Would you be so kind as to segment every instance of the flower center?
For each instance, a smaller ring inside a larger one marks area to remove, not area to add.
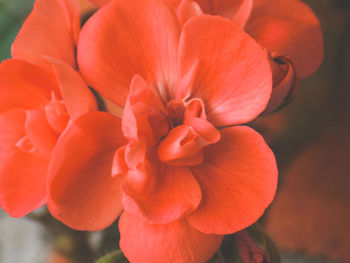
[[[203,161],[203,155],[202,151],[203,147],[216,142],[220,139],[220,132],[207,120],[203,104],[200,99],[192,99],[191,101],[183,103],[182,101],[176,100],[171,100],[167,105],[167,110],[170,127],[169,131],[165,137],[160,142],[157,149],[158,156],[161,161],[170,165],[181,166],[197,165]]]

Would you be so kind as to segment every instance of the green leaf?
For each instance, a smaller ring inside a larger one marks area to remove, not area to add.
[[[267,250],[269,254],[270,258],[270,263],[281,263],[281,257],[279,251],[274,242],[270,239],[268,235],[265,234],[266,244]]]
[[[249,235],[252,239],[256,245],[258,245],[261,249],[265,250],[266,248],[266,239],[265,237],[266,235],[261,228],[257,223],[255,223],[246,230]]]
[[[241,262],[238,249],[236,244],[235,235],[229,235],[225,237],[221,247],[218,253],[221,258],[220,257],[221,262],[219,263],[239,263]]]
[[[227,263],[227,260],[226,262],[225,258],[219,250],[207,263]]]
[[[99,259],[96,263],[129,263],[129,262],[121,250],[116,250]]]
[[[24,20],[32,8],[32,3],[33,5],[34,0],[0,0],[0,62],[3,60],[11,57],[10,49],[13,42],[18,32],[21,27]]]

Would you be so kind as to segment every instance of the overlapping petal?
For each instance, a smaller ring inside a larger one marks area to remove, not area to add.
[[[323,39],[319,21],[311,9],[304,3],[298,0],[260,0],[254,2],[252,13],[246,27],[246,31],[260,44],[270,52],[276,52],[277,55],[286,57],[292,61],[295,67],[298,76],[304,78],[314,73],[319,66],[323,58]]]
[[[178,7],[176,8],[176,12],[181,26],[185,24],[189,18],[193,17],[191,16],[199,15],[203,14],[203,13],[198,3],[192,0],[182,0]]]
[[[253,3],[253,0],[195,0],[200,6],[204,12],[204,13],[223,16],[233,20],[237,24],[241,27],[244,27],[249,17]]]
[[[97,105],[95,97],[89,89],[87,85],[80,75],[71,67],[67,64],[59,60],[55,59],[49,59],[49,61],[55,74],[57,82],[59,86],[60,93],[63,99],[67,110],[71,119],[74,120],[78,117],[90,111],[97,110]]]
[[[17,36],[12,46],[12,54],[13,58],[24,59],[39,64],[46,64],[45,60],[43,60],[43,55],[60,59],[71,65],[75,65],[75,43],[78,37],[80,26],[80,16],[78,3],[74,0],[36,0],[33,11],[26,20]]]
[[[90,0],[88,1],[99,7],[103,7],[102,6],[107,4],[108,3],[112,1],[110,0]]]
[[[45,104],[49,101],[51,91],[58,91],[58,86],[53,75],[48,71],[40,67],[24,61],[15,59],[4,60],[0,65],[0,81],[1,85],[0,94],[0,111],[14,108],[33,109],[38,109],[43,108]]]
[[[126,256],[131,262],[146,263],[150,262],[155,263],[171,262],[176,263],[193,263],[191,262],[202,263],[207,262],[215,253],[221,245],[222,236],[216,235],[205,234],[193,228],[184,220],[180,220],[174,221],[168,224],[148,224],[136,216],[131,215],[124,212],[121,216],[119,223],[120,234],[121,234],[120,246]]]
[[[49,124],[44,112],[39,110],[27,110],[26,113],[26,119],[25,123],[26,133],[28,138],[35,149],[44,157],[49,158],[58,138],[58,134],[53,131]]]
[[[140,198],[133,196],[133,194],[126,191],[134,186],[136,180],[130,180],[123,183],[124,194],[123,199],[123,207],[128,213],[143,217],[142,220],[152,224],[161,224],[168,223],[188,215],[190,213],[196,209],[200,202],[201,198],[201,190],[197,182],[190,171],[187,167],[176,167],[166,166],[160,163],[154,165],[153,172],[157,174],[153,175],[155,178],[155,182],[152,188],[153,188],[146,196],[144,195]]]
[[[120,184],[123,178],[122,176],[116,176],[112,177],[112,163],[114,154],[118,148],[126,142],[121,133],[121,120],[107,113],[101,112],[90,112],[78,118],[75,122],[70,125],[61,137],[52,154],[52,160],[49,169],[49,189],[50,197],[48,201],[48,206],[51,212],[55,217],[74,229],[85,230],[95,230],[102,229],[113,223],[122,211]]]
[[[222,139],[216,144],[206,148],[204,152],[205,161],[200,165],[190,168],[193,174],[199,183],[202,190],[202,201],[197,210],[187,217],[188,222],[195,228],[205,233],[226,234],[233,233],[247,227],[253,223],[262,215],[264,211],[271,202],[275,194],[277,183],[277,171],[275,159],[273,154],[259,134],[247,127],[231,127],[222,130]]]
[[[26,115],[23,110],[13,109],[0,114],[0,200],[0,204],[3,209],[13,217],[21,217],[41,206],[46,202],[47,189],[46,184],[46,175],[47,167],[49,162],[47,158],[43,158],[30,152],[23,151],[16,145],[18,141],[26,135],[24,126]],[[23,148],[27,147],[28,151],[32,150],[32,145],[22,145]]]
[[[180,28],[175,14],[170,6],[162,0],[121,0],[112,2],[97,12],[86,24],[81,33],[78,48],[78,63],[83,75],[89,84],[104,96],[123,108],[129,92],[130,81],[135,74],[140,74],[164,99],[167,95],[167,85],[171,85],[176,77],[174,72],[177,46]]]
[[[194,98],[199,97],[205,102],[208,119],[216,126],[223,126],[243,123],[251,120],[263,111],[271,95],[272,83],[271,70],[264,52],[255,41],[236,25],[230,21],[221,17],[205,16],[196,16],[190,20],[184,25],[180,40],[179,52],[181,76],[186,76],[187,73],[193,71],[193,65],[199,63],[192,86],[187,86],[188,92],[181,90],[179,95],[188,94]]]

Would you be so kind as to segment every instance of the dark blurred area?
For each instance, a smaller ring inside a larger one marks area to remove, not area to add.
[[[293,262],[309,262],[301,260],[300,255],[305,255],[305,260],[311,256],[315,259],[311,262],[350,262],[350,106],[350,0],[308,0],[307,2],[312,8],[320,20],[325,40],[325,49],[324,60],[319,70],[312,77],[301,81],[297,96],[291,104],[276,114],[257,120],[253,125],[262,132],[275,152],[280,171],[279,190],[274,201],[264,219],[268,232],[282,251],[289,252],[289,259]]]
[[[283,253],[285,263],[316,263],[350,262],[350,62],[350,0],[305,0],[314,11],[320,20],[325,40],[325,48],[324,61],[317,73],[305,80],[301,80],[297,96],[287,107],[274,114],[260,118],[252,123],[253,127],[263,134],[268,143],[275,152],[280,172],[279,189],[274,202],[262,220],[266,229]],[[45,251],[50,250],[44,230],[27,219],[12,220],[0,210],[0,262],[47,262]],[[33,0],[0,0],[0,61],[10,57],[10,46],[26,16],[31,11]],[[97,235],[90,239],[93,244],[102,238]]]

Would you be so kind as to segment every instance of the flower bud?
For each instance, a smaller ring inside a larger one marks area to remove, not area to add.
[[[290,60],[283,56],[279,56],[273,53],[269,53],[269,59],[271,68],[273,76],[273,87],[271,97],[269,102],[263,114],[268,114],[276,111],[282,108],[288,104],[295,96],[299,82],[297,76],[294,66]]]
[[[210,262],[221,263],[279,263],[281,262],[278,250],[277,249],[269,237],[255,224],[248,228],[231,235],[225,237],[221,247],[216,256],[211,260],[214,260]]]

